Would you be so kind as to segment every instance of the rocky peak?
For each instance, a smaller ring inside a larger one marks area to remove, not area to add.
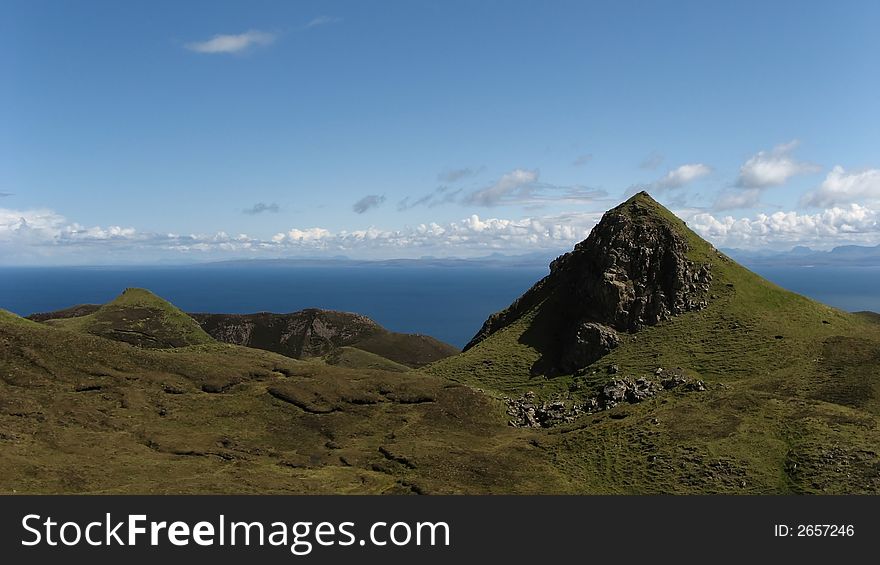
[[[550,372],[571,372],[589,364],[606,354],[619,343],[618,332],[634,332],[682,313],[706,307],[706,297],[712,277],[710,263],[698,264],[689,258],[691,233],[682,222],[643,191],[607,212],[585,240],[551,263],[549,274],[506,310],[490,317],[466,349],[472,347],[496,331],[508,325],[532,308],[543,302],[543,308],[550,308],[554,317],[555,351],[544,369]]]
[[[556,259],[551,265],[551,276],[558,278],[569,291],[585,321],[602,323],[620,331],[635,331],[645,325],[653,325],[678,314],[704,306],[703,294],[711,278],[711,266],[707,264],[698,265],[688,258],[689,244],[682,224],[645,192],[641,192],[605,214],[586,239],[575,246],[574,250]]]

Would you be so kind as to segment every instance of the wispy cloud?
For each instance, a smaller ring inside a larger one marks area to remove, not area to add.
[[[682,188],[695,181],[710,174],[713,169],[708,165],[701,163],[689,163],[669,170],[664,176],[657,180],[647,184],[638,184],[630,186],[626,193],[631,195],[643,190],[653,193],[662,193]]]
[[[856,172],[848,172],[842,167],[837,165],[827,175],[825,179],[817,189],[805,195],[803,203],[810,206],[823,207],[851,203],[857,200],[880,201],[880,169],[868,169]]]
[[[251,207],[247,209],[243,210],[243,213],[249,215],[256,215],[264,213],[278,213],[280,209],[279,205],[276,203],[270,203],[258,202]]]
[[[756,188],[740,189],[726,190],[717,196],[713,207],[717,211],[753,208],[759,204],[763,191]]]
[[[657,152],[653,152],[645,158],[640,164],[640,169],[651,170],[655,170],[662,164],[664,160],[664,156]]]
[[[473,192],[466,196],[465,203],[474,205],[491,207],[503,203],[528,197],[534,190],[539,177],[538,170],[515,169],[505,174],[493,184],[482,189]]]
[[[438,174],[437,177],[440,182],[449,183],[455,183],[464,179],[476,176],[484,171],[486,167],[483,166],[476,168],[467,167],[455,169],[448,169]]]
[[[592,161],[594,155],[590,154],[582,154],[575,158],[575,159],[572,163],[573,166],[582,166],[587,164]]]
[[[255,30],[250,30],[240,34],[226,35],[218,34],[207,40],[198,42],[192,42],[185,45],[186,48],[197,53],[212,54],[238,53],[253,47],[269,45],[275,41],[276,35],[271,33]]]
[[[355,213],[362,214],[369,210],[377,207],[384,203],[387,198],[383,195],[367,195],[353,204],[352,208]]]
[[[314,18],[307,23],[304,27],[305,29],[309,29],[325,25],[337,23],[341,22],[342,18],[331,16],[326,15],[322,15]]]
[[[441,185],[431,192],[416,198],[406,197],[398,203],[398,210],[402,211],[421,206],[433,207],[445,204],[457,203],[468,206],[491,207],[505,205],[517,205],[529,208],[539,208],[550,203],[581,203],[595,200],[608,195],[605,191],[577,185],[571,186],[561,186],[540,181],[539,171],[517,168],[505,174],[489,185],[467,192],[463,188],[453,189],[446,185]]]
[[[6,197],[13,196],[13,193],[4,192],[0,192],[0,198]]]
[[[455,202],[459,196],[463,191],[463,189],[452,189],[448,186],[442,184],[433,191],[418,198],[414,199],[406,197],[399,202],[397,206],[398,211],[405,211],[420,206],[425,206],[431,208],[438,206]]]

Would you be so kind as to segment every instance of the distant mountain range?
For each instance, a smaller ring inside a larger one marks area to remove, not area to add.
[[[437,257],[429,256],[407,259],[369,260],[353,259],[345,256],[294,258],[230,260],[200,264],[197,266],[222,267],[240,267],[247,266],[270,267],[351,267],[355,266],[420,268],[425,267],[484,267],[488,268],[513,267],[542,268],[558,256],[564,254],[561,249],[558,253],[544,251],[515,255],[496,253],[474,258]],[[749,266],[880,266],[880,245],[871,247],[867,246],[848,245],[836,247],[828,251],[816,250],[803,246],[797,246],[788,251],[768,250],[751,250],[735,248],[721,248],[722,251],[739,262]]]
[[[724,252],[740,262],[752,266],[880,266],[880,245],[871,247],[865,246],[848,245],[834,248],[828,251],[819,251],[803,246],[798,246],[788,251],[781,252],[775,251],[762,251],[735,249],[725,249]]]
[[[325,267],[340,266],[409,267],[546,267],[550,261],[563,253],[561,249],[558,253],[543,251],[517,255],[507,255],[500,253],[493,253],[482,257],[464,258],[447,257],[441,258],[430,256],[409,259],[405,258],[381,260],[367,260],[353,259],[345,256],[292,258],[260,259],[241,259],[204,263],[197,265],[214,267],[223,266],[236,267],[249,266],[272,267]]]

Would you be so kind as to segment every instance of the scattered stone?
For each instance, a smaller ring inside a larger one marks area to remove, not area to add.
[[[610,374],[617,374],[619,371],[619,366],[615,364],[613,364],[608,366],[607,371]]]
[[[534,428],[549,427],[574,421],[580,415],[601,412],[626,404],[636,404],[655,397],[664,390],[678,389],[684,391],[706,391],[706,384],[701,380],[692,380],[683,375],[680,368],[673,371],[663,370],[662,374],[670,375],[659,382],[646,377],[632,378],[616,378],[604,384],[596,395],[588,398],[579,404],[566,404],[565,400],[557,399],[551,401],[539,402],[533,390],[526,392],[522,397],[515,399],[503,397],[508,407],[509,425],[515,427],[529,427]],[[627,412],[616,412],[610,416],[616,420],[627,416]],[[652,417],[651,424],[658,425],[660,420]],[[574,383],[570,386],[580,388],[580,384]]]

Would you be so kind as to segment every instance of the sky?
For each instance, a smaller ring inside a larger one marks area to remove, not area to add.
[[[880,245],[880,2],[693,1],[444,1],[55,2],[4,0],[0,14],[0,265],[180,263],[236,258],[349,256],[355,258],[458,257],[564,251],[585,237],[603,211],[644,189],[720,248],[785,249],[801,244],[820,250],[846,244]]]

